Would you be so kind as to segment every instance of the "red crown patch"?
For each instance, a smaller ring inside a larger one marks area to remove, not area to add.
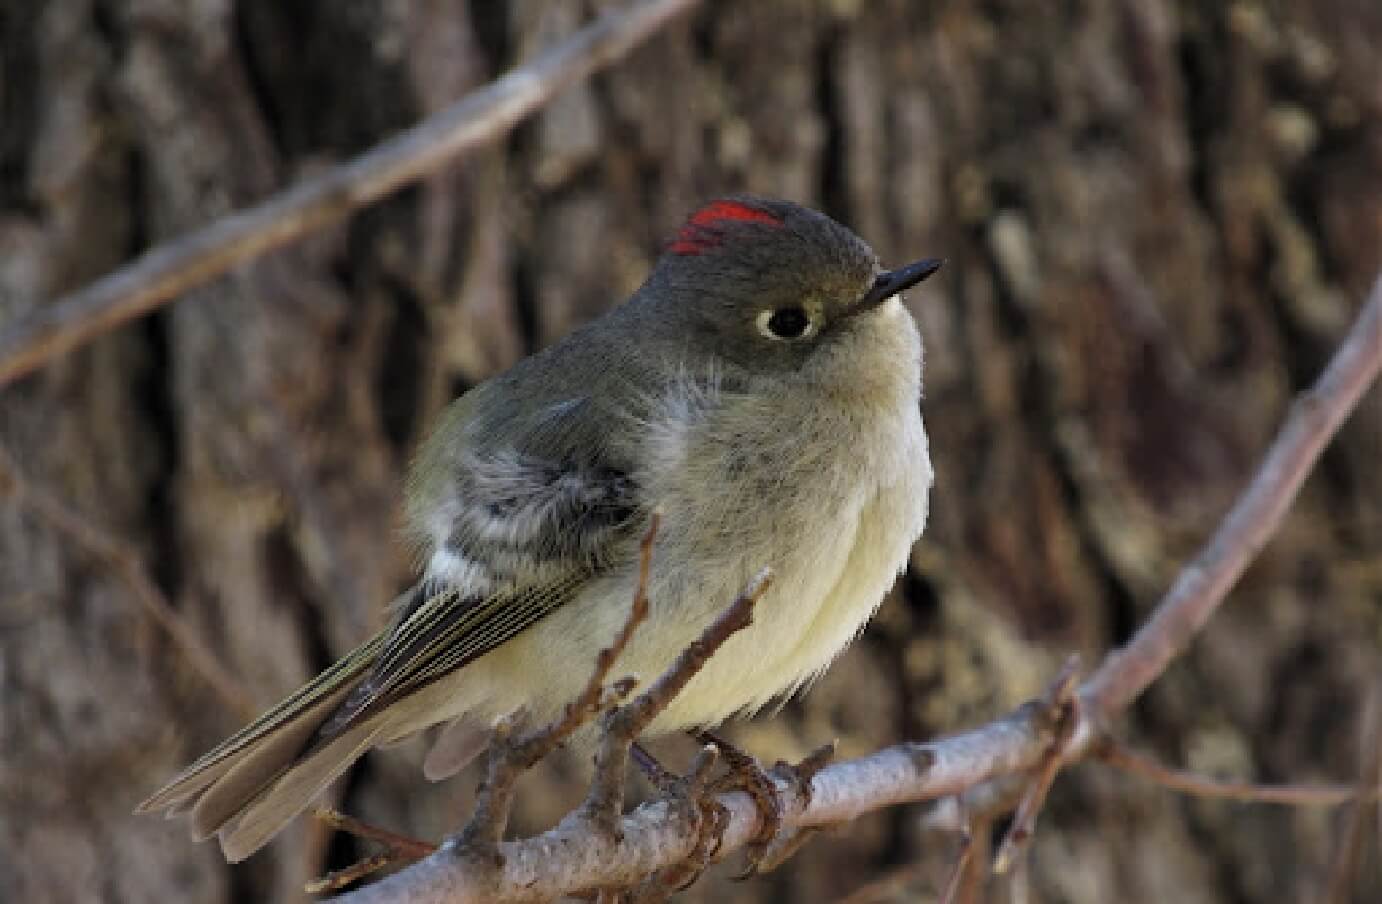
[[[716,200],[693,212],[668,248],[671,253],[682,255],[696,255],[721,244],[723,237],[721,224],[729,222],[752,222],[778,227],[782,227],[782,221],[778,216],[737,201],[729,200]]]

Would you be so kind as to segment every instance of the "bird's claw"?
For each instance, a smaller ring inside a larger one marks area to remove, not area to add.
[[[742,791],[751,798],[760,816],[761,824],[758,834],[749,842],[746,850],[747,866],[742,872],[733,877],[737,881],[746,880],[777,865],[781,858],[768,859],[774,843],[781,833],[785,814],[777,783],[778,779],[792,785],[803,808],[810,800],[810,774],[802,778],[799,768],[780,760],[770,772],[763,769],[756,759],[723,739],[707,731],[695,733],[697,740],[717,748],[728,766],[728,773],[713,784],[712,792]],[[813,763],[819,750],[802,763]],[[821,767],[816,764],[811,770],[811,775]]]
[[[744,880],[772,869],[792,855],[812,833],[811,829],[786,834],[782,831],[786,814],[779,784],[786,784],[793,792],[791,811],[798,814],[811,805],[813,776],[833,757],[833,743],[817,749],[797,764],[780,761],[765,771],[756,759],[710,731],[691,732],[691,736],[704,745],[696,766],[685,776],[673,775],[637,744],[634,749],[634,760],[650,781],[679,807],[693,808],[698,829],[695,846],[682,863],[658,877],[662,885],[680,891],[694,882],[719,853],[730,812],[715,798],[721,792],[742,791],[751,798],[760,816],[760,830],[747,846],[747,868],[732,878]],[[713,781],[706,779],[717,758],[726,761],[727,773]]]
[[[729,820],[728,810],[716,799],[707,778],[720,754],[717,747],[704,748],[689,772],[683,776],[674,775],[644,748],[635,742],[632,749],[633,759],[648,780],[670,800],[672,806],[692,813],[697,829],[695,845],[683,861],[658,875],[655,881],[659,888],[681,891],[696,881],[717,855]]]

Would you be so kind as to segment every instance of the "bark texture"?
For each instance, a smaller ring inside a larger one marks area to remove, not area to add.
[[[597,314],[636,287],[679,218],[707,196],[741,189],[811,202],[858,229],[889,264],[943,254],[948,267],[911,299],[928,347],[925,411],[938,471],[932,521],[908,575],[867,634],[802,702],[729,733],[765,759],[798,755],[837,735],[844,755],[985,721],[1038,690],[1070,649],[1095,657],[1125,637],[1235,494],[1295,392],[1315,375],[1382,263],[1382,12],[1373,0],[1196,2],[1093,0],[1082,2],[712,2],[609,73],[572,89],[504,143],[298,246],[265,258],[7,388],[0,397],[0,438],[28,480],[140,552],[157,585],[265,706],[375,629],[411,566],[395,535],[399,477],[418,435],[448,398]],[[0,12],[0,322],[80,285],[151,245],[242,206],[431,112],[577,27],[604,2],[167,0],[3,0]],[[306,876],[352,859],[352,845],[300,823],[267,853],[234,870],[171,824],[127,815],[146,792],[241,722],[143,613],[126,580],[10,493],[0,506],[0,891],[5,900],[294,900]],[[1382,677],[1382,402],[1374,393],[1329,453],[1287,526],[1197,646],[1137,706],[1123,734],[1167,759],[1205,771],[1273,781],[1356,778],[1363,758],[1362,701]],[[1339,813],[1189,801],[1089,765],[1059,778],[1037,833],[1027,879],[1037,901],[1270,901],[1314,896],[1325,887],[1339,834]],[[737,885],[712,875],[684,894],[686,900],[831,901],[904,862],[923,866],[898,895],[938,888],[955,847],[905,810],[861,821],[815,842],[778,874]],[[417,744],[372,755],[341,786],[344,809],[397,830],[433,837],[458,823],[472,796],[473,773],[438,787],[421,781]],[[587,766],[567,758],[519,788],[520,827],[544,827],[576,802]],[[1356,901],[1382,899],[1382,859],[1375,828],[1351,891]]]

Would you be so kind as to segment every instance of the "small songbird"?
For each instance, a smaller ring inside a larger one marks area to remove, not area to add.
[[[197,839],[218,835],[226,858],[236,862],[255,852],[370,748],[449,722],[423,767],[430,779],[449,775],[484,746],[493,719],[524,707],[533,719],[550,719],[585,684],[596,657],[623,625],[637,581],[640,540],[654,511],[661,516],[647,588],[651,614],[618,661],[618,670],[651,682],[762,568],[775,574],[749,628],[732,637],[655,720],[649,734],[712,725],[793,694],[822,672],[861,630],[903,568],[926,520],[932,472],[920,411],[922,345],[914,320],[896,296],[938,270],[938,259],[884,271],[865,242],[829,217],[792,203],[737,195],[713,201],[694,211],[665,249],[645,283],[623,305],[454,400],[418,453],[407,482],[406,522],[426,566],[417,585],[398,599],[388,627],[195,763],[139,806],[141,811],[188,812]]]

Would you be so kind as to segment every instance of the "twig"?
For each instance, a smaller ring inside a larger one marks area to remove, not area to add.
[[[365,858],[347,867],[309,881],[304,884],[304,894],[321,894],[340,890],[397,862],[398,862],[388,851]]]
[[[632,702],[616,711],[610,721],[610,731],[631,741],[649,725],[731,636],[751,624],[753,607],[772,584],[772,572],[764,567],[749,582],[736,598],[699,637],[686,648],[656,682]]]
[[[513,885],[511,871],[516,864],[511,844],[500,844],[491,827],[494,820],[481,819],[480,810],[461,834],[447,841],[438,853],[409,870],[343,897],[341,901],[372,902],[455,900],[497,901],[505,899],[505,889],[523,889],[517,895],[524,900],[539,900],[585,890],[632,887],[662,869],[685,862],[705,842],[704,815],[699,807],[677,806],[678,802],[665,799],[643,807],[631,816],[619,820],[625,768],[633,741],[734,633],[750,625],[753,607],[771,583],[771,572],[765,568],[648,689],[633,701],[606,714],[594,776],[583,807],[543,837],[551,846],[533,860],[523,857],[524,867],[544,871],[543,859],[552,865],[552,849],[582,857],[584,881],[572,885],[570,873],[554,882],[550,876],[532,876]],[[646,867],[612,861],[615,852],[640,844],[649,839],[659,847]],[[659,824],[641,825],[649,812],[658,811],[676,831],[669,837],[643,834]],[[703,785],[713,760],[706,754],[698,759],[687,782],[693,791]],[[723,796],[713,802],[725,812],[723,824],[713,826],[721,840],[734,815]],[[652,540],[645,539],[645,563]],[[440,884],[430,886],[429,872]],[[727,797],[746,799],[742,793]]]
[[[133,262],[78,291],[36,308],[0,335],[0,387],[124,323],[145,314],[229,270],[335,222],[500,137],[561,92],[628,54],[672,20],[695,6],[698,0],[644,0],[606,13],[562,43],[406,131],[379,144],[358,157],[306,179],[256,205],[221,218],[196,231],[150,249]]]
[[[771,572],[765,568],[752,579],[749,584],[700,636],[688,646],[659,678],[633,701],[611,712],[605,717],[590,790],[581,808],[583,817],[608,833],[617,835],[616,821],[622,808],[625,775],[631,747],[641,733],[701,669],[728,638],[751,623],[752,608],[771,583]]]
[[[1087,744],[1096,732],[1092,730],[1137,698],[1188,645],[1218,607],[1239,577],[1277,530],[1319,456],[1382,369],[1382,281],[1379,277],[1348,336],[1312,388],[1298,398],[1252,481],[1194,561],[1182,570],[1172,587],[1126,647],[1110,654],[1080,691],[1088,730],[1081,739]]]
[[[1370,791],[1349,785],[1264,784],[1216,780],[1187,771],[1170,768],[1150,757],[1108,737],[1097,742],[1090,753],[1096,760],[1184,794],[1203,798],[1228,800],[1246,803],[1277,804],[1293,806],[1334,806],[1358,799],[1376,798],[1379,792],[1375,788]]]
[[[517,777],[551,752],[593,716],[613,702],[626,696],[633,688],[632,679],[623,679],[607,690],[604,684],[615,663],[648,613],[647,587],[653,547],[660,525],[660,515],[654,511],[641,542],[638,580],[628,616],[608,648],[601,650],[585,687],[556,720],[512,741],[508,739],[521,720],[521,714],[514,714],[497,725],[491,742],[486,773],[471,820],[451,844],[471,856],[490,860],[508,822]]]
[[[1078,701],[1075,695],[1079,661],[1077,656],[1070,656],[1048,693],[1050,715],[1055,725],[1054,737],[1032,779],[1000,846],[992,866],[993,873],[1005,874],[1025,848],[1034,830],[1036,818],[1059,770],[1066,759],[1068,746],[1079,717]]]
[[[100,528],[52,494],[29,480],[8,451],[0,447],[0,495],[11,494],[19,505],[30,510],[92,557],[102,562],[123,580],[145,613],[170,639],[192,668],[235,714],[247,720],[258,711],[250,695],[171,605],[144,569],[137,551]]]
[[[387,830],[362,821],[332,808],[318,807],[313,812],[314,818],[332,829],[380,843],[390,851],[396,854],[398,859],[408,861],[417,861],[436,851],[436,845]]]
[[[319,807],[313,810],[313,817],[326,827],[380,843],[386,847],[384,851],[364,858],[349,866],[304,883],[305,894],[320,894],[340,890],[364,878],[390,866],[415,862],[436,851],[435,845],[395,833],[362,821],[329,807]]]
[[[552,830],[530,839],[500,843],[492,870],[482,871],[443,847],[438,853],[393,876],[343,897],[348,904],[499,901],[553,899],[582,889],[631,887],[653,872],[684,861],[694,846],[699,823],[668,800],[645,804],[621,820],[615,833],[591,831],[588,820],[569,817]],[[786,826],[826,826],[892,804],[952,795],[992,777],[1033,769],[1050,743],[1052,727],[1043,705],[1029,702],[1004,719],[937,742],[900,744],[863,758],[826,766],[812,781],[812,803],[803,813],[787,815]],[[728,815],[717,856],[721,858],[747,844],[760,830],[761,816],[747,794],[738,791],[715,798]]]
[[[966,814],[963,818],[963,827],[960,838],[960,847],[945,886],[939,899],[940,904],[971,904],[976,901],[988,872],[988,855],[991,843],[991,825],[987,819],[973,819]]]

